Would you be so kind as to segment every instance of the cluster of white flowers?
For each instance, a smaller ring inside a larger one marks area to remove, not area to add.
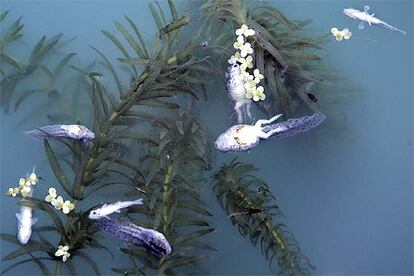
[[[236,30],[237,39],[233,46],[237,51],[231,57],[228,61],[229,64],[233,64],[240,63],[240,68],[245,84],[246,93],[246,97],[255,100],[253,101],[265,100],[266,96],[265,95],[263,86],[257,86],[264,77],[257,68],[253,70],[253,75],[246,70],[253,68],[253,57],[249,54],[253,54],[253,50],[250,43],[246,41],[249,36],[253,36],[256,32],[252,29],[249,29],[247,25],[243,24],[240,28]]]
[[[62,256],[62,258],[63,262],[67,262],[66,261],[70,256],[72,254],[68,253],[69,247],[70,246],[64,245],[66,246],[60,245],[59,244],[57,251],[55,252],[55,256],[57,257]]]
[[[335,37],[337,41],[342,41],[343,39],[347,40],[352,37],[352,32],[350,32],[348,28],[345,28],[341,31],[339,31],[336,27],[332,27],[334,28],[331,28],[331,32],[334,37]]]
[[[19,179],[19,187],[9,188],[7,192],[7,195],[15,197],[19,194],[23,197],[27,197],[31,194],[32,186],[37,184],[39,180],[39,179],[35,172],[33,171],[28,177]]]
[[[51,203],[52,206],[59,210],[61,209],[64,214],[67,214],[75,208],[75,205],[68,200],[64,201],[62,196],[57,196],[57,194],[56,189],[52,187],[53,188],[49,188],[49,194],[45,197],[45,201]]]

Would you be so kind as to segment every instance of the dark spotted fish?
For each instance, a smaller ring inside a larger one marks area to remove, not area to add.
[[[24,132],[27,136],[33,139],[38,141],[42,141],[46,138],[63,139],[79,140],[83,142],[87,142],[92,140],[95,138],[95,134],[83,125],[49,125],[51,126],[46,126],[29,131]]]
[[[101,231],[107,234],[115,237],[127,243],[134,244],[138,246],[142,246],[150,251],[158,257],[163,257],[168,255],[173,251],[170,244],[162,233],[151,229],[147,229],[136,225],[130,222],[124,221],[115,220],[104,217],[100,219],[95,220]]]

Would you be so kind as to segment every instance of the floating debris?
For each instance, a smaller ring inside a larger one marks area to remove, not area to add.
[[[341,31],[339,31],[336,27],[332,27],[334,28],[331,28],[331,32],[336,39],[338,41],[342,41],[343,39],[347,40],[351,38],[352,34],[352,32],[350,32],[348,28],[345,28]]]

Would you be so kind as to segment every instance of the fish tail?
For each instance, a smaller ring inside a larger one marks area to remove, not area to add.
[[[302,132],[305,132],[320,125],[325,119],[325,115],[321,113],[314,113],[313,115],[290,119],[284,122],[278,123],[271,125],[263,127],[262,130],[267,133],[268,132],[274,132],[272,136],[279,138],[283,138],[295,135]]]
[[[389,24],[385,22],[381,22],[380,25],[388,29],[402,33],[403,35],[407,35],[408,34],[404,31],[392,26],[392,25]]]
[[[25,131],[24,134],[30,138],[40,142],[44,140],[46,138],[64,138],[66,134],[65,130],[59,125],[50,125],[52,126],[47,126],[39,128],[29,131]]]
[[[139,199],[133,201],[132,203],[135,205],[142,205],[143,203],[143,198],[139,198]]]

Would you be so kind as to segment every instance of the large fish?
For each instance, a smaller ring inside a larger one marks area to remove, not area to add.
[[[233,102],[233,106],[237,117],[237,123],[240,124],[248,117],[250,120],[252,116],[250,110],[252,99],[246,98],[245,82],[241,73],[240,65],[237,63],[229,65],[225,74],[227,83],[226,84],[228,93],[230,98]]]
[[[127,243],[131,243],[136,245],[141,246],[149,250],[158,257],[168,256],[172,251],[171,245],[162,233],[151,229],[147,229],[136,225],[132,223],[127,221],[123,221],[115,220],[104,217],[95,221],[98,225],[102,232],[115,237]]]
[[[344,14],[349,17],[353,19],[361,21],[360,22],[358,28],[362,30],[365,26],[364,23],[368,23],[370,27],[372,25],[377,25],[386,28],[390,30],[399,32],[405,35],[406,35],[406,32],[397,28],[396,28],[385,22],[375,17],[375,13],[371,14],[368,13],[369,7],[370,6],[364,6],[364,10],[362,11],[356,9],[350,8],[345,8],[343,11]]]
[[[236,151],[246,151],[254,147],[259,144],[260,139],[267,139],[272,136],[274,137],[281,138],[292,136],[309,130],[321,124],[325,119],[325,115],[321,113],[315,113],[314,115],[291,119],[284,122],[272,124],[270,124],[282,116],[282,114],[277,115],[268,120],[259,120],[253,125],[236,125],[231,127],[217,138],[215,145],[216,149],[223,152]],[[261,126],[265,124],[269,124],[271,125]]]
[[[27,136],[33,139],[38,141],[42,141],[46,138],[58,139],[62,139],[79,140],[83,142],[87,142],[92,140],[95,138],[95,134],[83,125],[49,125],[51,126],[46,126],[29,131],[24,132]]]

